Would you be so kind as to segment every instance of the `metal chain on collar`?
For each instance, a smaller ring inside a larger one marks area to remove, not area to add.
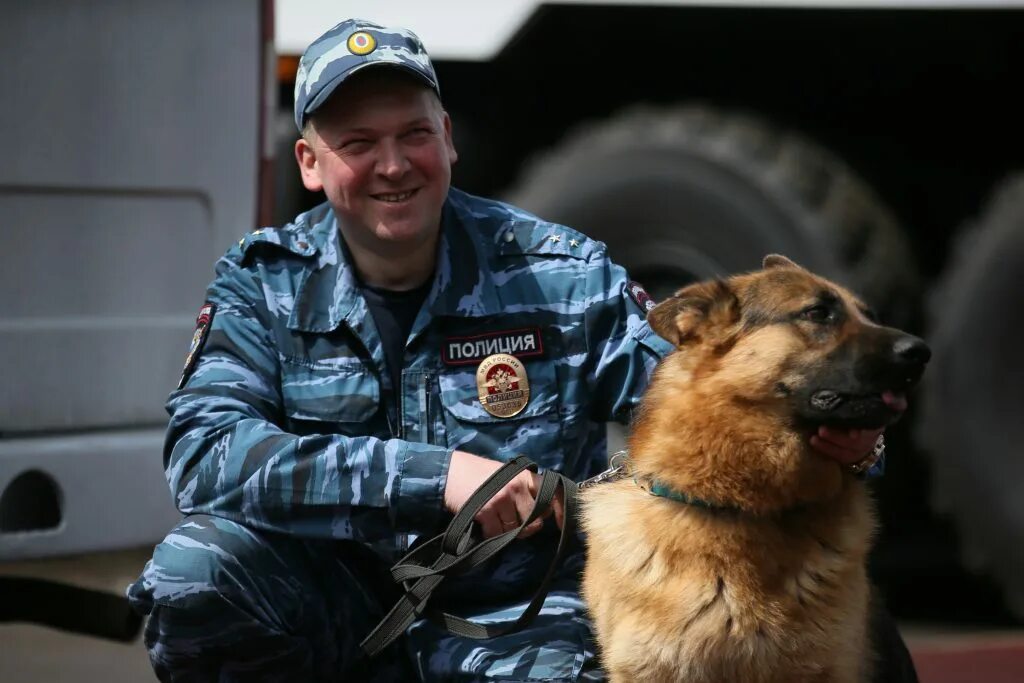
[[[615,480],[625,477],[628,473],[628,452],[625,450],[620,450],[610,456],[608,469],[578,484],[577,488],[583,490],[604,482]]]

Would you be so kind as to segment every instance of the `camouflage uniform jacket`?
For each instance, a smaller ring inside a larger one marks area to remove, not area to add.
[[[329,205],[320,205],[281,229],[264,229],[246,236],[219,261],[206,300],[217,308],[193,372],[167,402],[171,418],[165,449],[166,475],[181,512],[213,514],[253,527],[312,537],[360,540],[390,561],[404,551],[412,537],[439,529],[447,520],[442,498],[453,448],[504,461],[519,453],[579,480],[599,471],[606,461],[605,421],[627,421],[657,360],[672,348],[644,322],[645,310],[628,293],[626,273],[608,260],[604,244],[501,203],[474,197],[452,189],[444,208],[438,259],[433,284],[406,343],[401,387],[392,387],[380,342]],[[475,372],[481,358],[496,351],[512,351],[525,365],[531,393],[526,408],[512,418],[493,417],[480,403]]]

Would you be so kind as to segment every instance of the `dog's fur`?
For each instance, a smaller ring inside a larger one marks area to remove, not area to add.
[[[686,287],[647,315],[653,330],[678,346],[657,368],[628,442],[631,476],[586,490],[582,498],[588,553],[582,588],[596,624],[600,656],[613,682],[793,683],[869,681],[872,658],[867,630],[870,592],[865,566],[875,523],[874,509],[863,482],[839,464],[811,450],[808,439],[820,424],[854,427],[882,426],[896,420],[903,408],[891,397],[917,381],[929,354],[920,340],[870,322],[864,305],[851,293],[780,256],[770,255],[761,271]],[[704,507],[653,495],[645,489],[653,479],[714,506]]]

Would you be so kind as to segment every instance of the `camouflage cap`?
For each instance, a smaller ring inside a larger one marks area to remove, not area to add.
[[[352,74],[369,66],[380,65],[402,68],[418,77],[440,96],[439,85],[431,62],[419,38],[409,30],[398,28],[388,28],[360,19],[348,19],[338,24],[311,43],[300,59],[295,84],[295,122],[301,132],[309,115],[322,105],[342,82]]]

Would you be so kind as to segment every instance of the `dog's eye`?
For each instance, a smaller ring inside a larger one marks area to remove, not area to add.
[[[817,323],[825,323],[830,321],[834,318],[832,308],[821,304],[817,304],[809,307],[800,312],[800,316],[802,319]]]

